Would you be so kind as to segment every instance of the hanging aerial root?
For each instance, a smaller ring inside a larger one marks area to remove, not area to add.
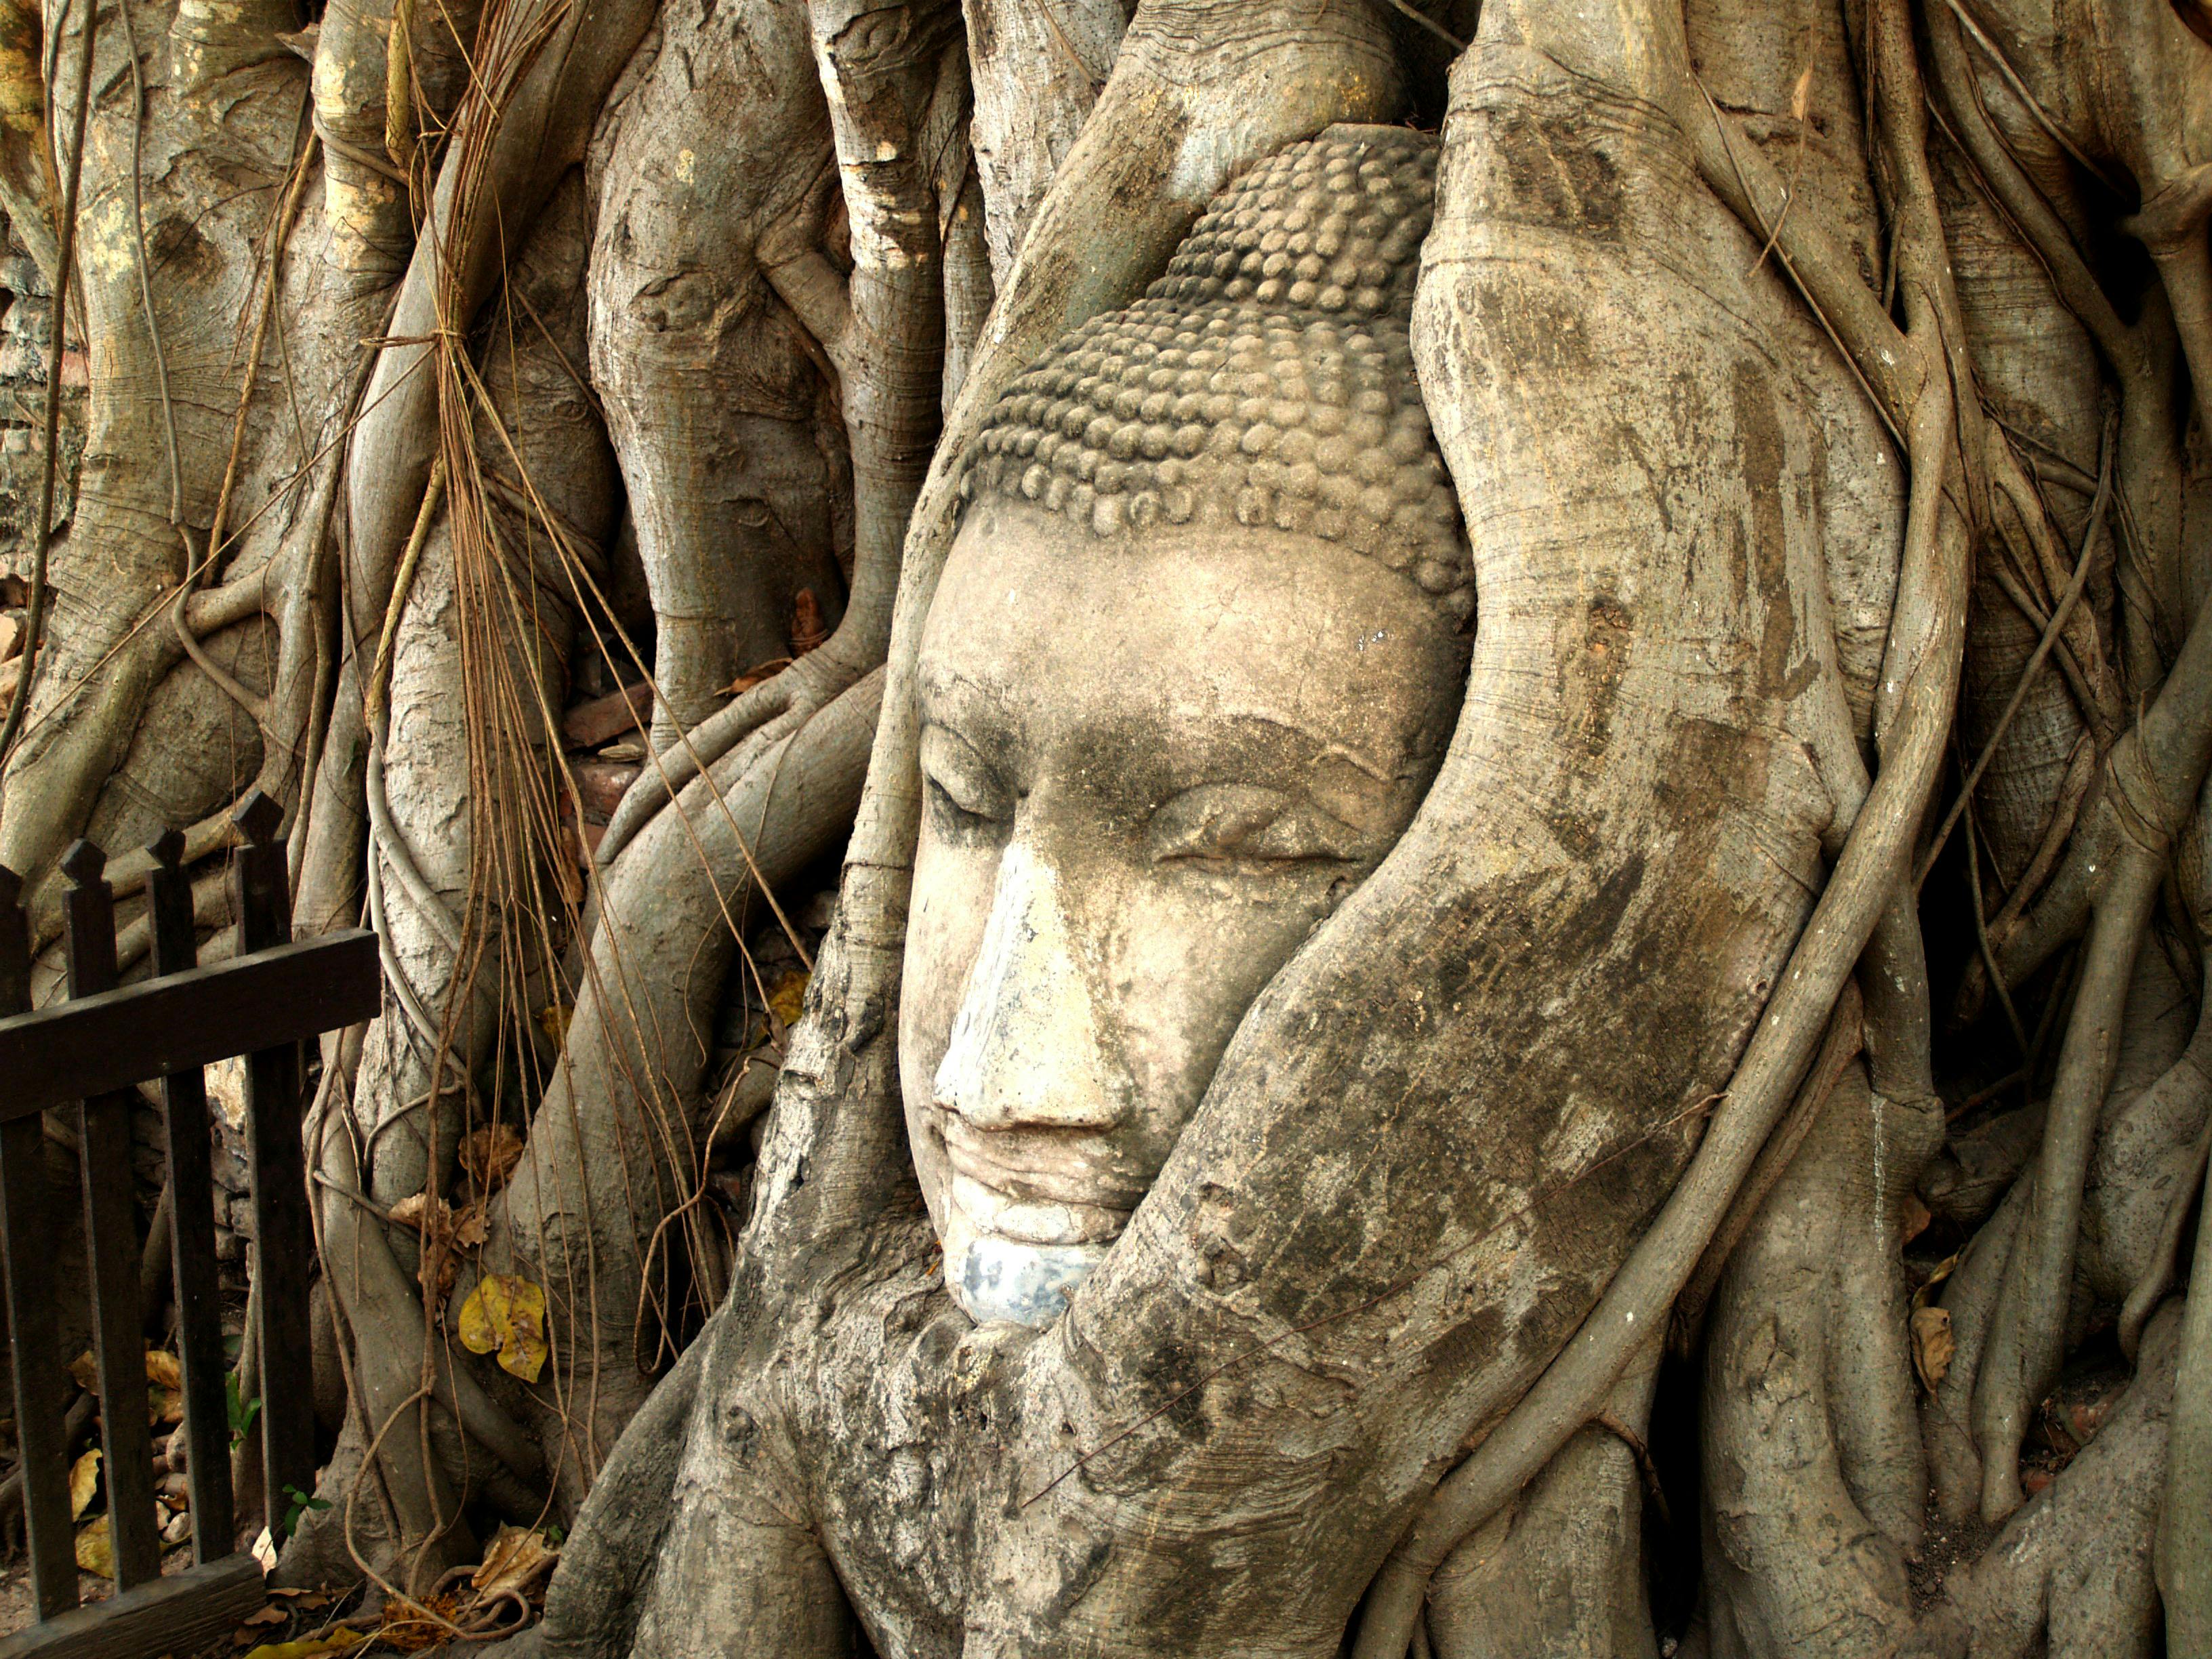
[[[1866,1045],[1861,998],[1856,984],[1846,981],[1830,1020],[1820,1050],[1787,1113],[1768,1139],[1674,1306],[1668,1344],[1677,1358],[1686,1358],[1695,1351],[1709,1303],[1732,1254],[1775,1185],[1783,1176],[1847,1066]]]
[[[4,718],[0,720],[0,768],[4,766],[24,720],[38,668],[48,595],[48,567],[58,463],[59,413],[71,276],[74,273],[77,214],[87,119],[89,112],[97,7],[89,0],[82,0],[83,14],[79,33],[77,76],[59,219],[50,343],[42,421],[42,454],[38,516],[33,529],[32,577],[21,655],[22,662]]]
[[[2057,1376],[2063,1352],[2086,1175],[2098,1122],[2116,1066],[2133,965],[2166,870],[2168,848],[2195,802],[2212,757],[2212,616],[2201,611],[2157,700],[2114,748],[2093,822],[2079,835],[2069,869],[2078,861],[2089,924],[2083,964],[2053,1084],[2033,1193],[1978,1378],[1972,1428],[1982,1461],[1984,1518],[1994,1525],[2022,1502],[2017,1458],[2033,1411]]]

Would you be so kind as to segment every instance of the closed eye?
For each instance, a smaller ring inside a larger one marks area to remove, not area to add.
[[[1013,795],[973,745],[943,726],[926,726],[921,736],[921,757],[928,800],[941,825],[954,833],[979,833],[992,826],[1006,824],[1012,817]]]
[[[1219,783],[1198,786],[1171,799],[1155,811],[1147,830],[1151,849],[1156,861],[1263,862],[1350,861],[1361,856],[1362,838],[1357,830],[1305,799],[1283,791],[1255,785]]]

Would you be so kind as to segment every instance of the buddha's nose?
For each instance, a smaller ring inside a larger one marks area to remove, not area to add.
[[[1054,868],[1018,841],[1003,855],[985,932],[934,1080],[934,1102],[980,1129],[1024,1127],[1103,1129],[1125,1117],[1134,1087],[1114,1054],[1079,944],[1069,923]]]

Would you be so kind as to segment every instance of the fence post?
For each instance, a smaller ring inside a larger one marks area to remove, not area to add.
[[[67,1480],[68,1458],[52,1243],[57,1217],[46,1176],[43,1116],[35,1113],[0,1123],[0,1245],[4,1247],[10,1344],[26,1524],[35,1601],[40,1619],[50,1618],[77,1604],[77,1580]],[[29,1011],[30,966],[27,920],[20,908],[21,879],[14,872],[0,866],[0,1018]]]
[[[204,1071],[195,1066],[161,1080],[171,1188],[171,1244],[183,1380],[187,1467],[195,1561],[202,1565],[233,1553],[235,1533],[220,1298],[216,1265],[210,1123]],[[181,866],[185,836],[172,829],[147,847],[155,863],[149,875],[153,967],[157,977],[183,972],[196,966],[197,950],[191,880]]]
[[[92,1295],[94,1351],[98,1375],[110,1540],[116,1585],[121,1589],[159,1576],[161,1545],[155,1511],[145,1352],[139,1306],[140,1247],[136,1235],[131,1158],[131,1093],[117,1091],[80,1102],[81,1169]],[[118,981],[112,890],[103,874],[106,854],[90,841],[79,840],[66,851],[60,866],[73,884],[64,896],[68,988],[72,1000],[112,989]]]
[[[286,1489],[311,1493],[315,1476],[308,1295],[313,1244],[307,1206],[299,1045],[295,1042],[247,1056],[246,1093],[252,1154],[252,1201],[255,1226],[252,1273],[258,1289],[265,1512],[273,1539],[280,1535],[290,1504]],[[232,856],[233,910],[238,918],[241,955],[290,942],[291,931],[286,847],[277,836],[283,809],[258,788],[241,801],[232,819],[242,836]]]

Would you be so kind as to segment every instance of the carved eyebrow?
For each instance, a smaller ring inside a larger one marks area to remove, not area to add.
[[[917,690],[923,694],[948,695],[975,700],[990,707],[994,712],[1004,714],[1003,694],[955,665],[924,656],[919,665]]]
[[[1250,705],[1226,707],[1213,712],[1224,720],[1256,726],[1294,739],[1308,751],[1313,763],[1338,759],[1382,787],[1396,784],[1403,767],[1395,768],[1345,744],[1340,738],[1316,731],[1296,717],[1273,708]],[[952,664],[924,658],[920,666],[919,691],[975,700],[1001,719],[1008,718],[1002,693]]]
[[[1319,733],[1294,718],[1274,711],[1248,708],[1231,708],[1221,712],[1229,720],[1253,724],[1291,735],[1308,747],[1315,762],[1332,759],[1341,760],[1381,785],[1389,786],[1397,782],[1398,772],[1334,738]]]

